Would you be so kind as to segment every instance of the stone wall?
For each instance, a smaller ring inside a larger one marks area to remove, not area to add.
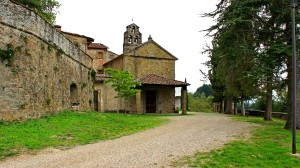
[[[84,37],[77,36],[71,35],[67,33],[63,33],[63,35],[69,39],[75,46],[79,47],[82,51],[87,52],[87,44],[86,46],[87,42],[87,39]]]
[[[126,57],[125,58],[125,70],[126,70],[132,73],[136,79],[138,79],[145,76],[149,74],[154,74],[167,78],[171,79],[175,79],[175,60],[161,59],[157,59],[153,58],[143,57],[128,56]]]
[[[121,70],[126,70],[123,65],[124,63],[124,56],[122,55],[118,57],[111,61],[106,63],[104,66],[104,68],[111,68]],[[127,67],[126,63],[125,64]]]
[[[104,104],[104,111],[115,111],[123,109],[123,104],[124,104],[122,100],[118,98],[114,98],[117,96],[117,92],[115,91],[111,85],[111,83],[105,83],[104,86],[104,90],[105,92],[103,96],[104,96],[103,98],[105,103]]]
[[[8,0],[0,0],[0,51],[6,51],[8,45],[11,46],[14,53],[11,66],[6,59],[0,63],[0,120],[25,120],[31,118],[39,117],[45,114],[60,111],[67,109],[71,109],[71,95],[70,86],[75,84],[77,98],[76,99],[79,104],[79,110],[89,110],[93,108],[93,83],[89,73],[92,66],[92,58],[74,45],[67,38],[34,12],[20,5]]]

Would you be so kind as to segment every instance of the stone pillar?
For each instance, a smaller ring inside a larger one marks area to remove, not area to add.
[[[141,114],[142,112],[142,103],[141,90],[137,90],[136,97],[136,112],[137,114]]]
[[[103,112],[102,103],[103,105],[102,97],[102,93],[100,89],[98,92],[98,110],[99,112]]]
[[[183,115],[187,114],[187,110],[186,112],[187,108],[187,86],[182,86],[181,92],[182,100],[182,113]]]

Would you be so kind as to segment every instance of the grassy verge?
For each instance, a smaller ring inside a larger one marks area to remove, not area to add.
[[[230,167],[270,167],[274,168],[289,167],[293,168],[296,167],[300,167],[300,158],[291,155],[291,132],[283,129],[285,121],[280,120],[276,119],[272,122],[265,122],[260,118],[249,117],[249,118],[234,116],[233,118],[243,121],[248,122],[259,124],[260,126],[255,129],[252,134],[251,138],[244,140],[240,140],[227,144],[224,148],[206,153],[197,153],[193,156],[183,158],[173,163],[173,167],[180,167],[184,165],[189,165],[189,167],[218,167],[223,168]],[[300,136],[298,131],[297,140],[298,147],[299,147],[300,141]]]
[[[66,111],[55,115],[47,116],[39,119],[35,119],[22,123],[18,122],[12,123],[6,123],[4,122],[0,123],[0,160],[10,156],[16,155],[25,152],[34,152],[41,149],[50,148],[56,148],[63,149],[82,144],[86,144],[104,140],[108,140],[131,134],[167,123],[168,119],[157,116],[139,115],[132,115],[104,113],[90,112],[74,112]]]

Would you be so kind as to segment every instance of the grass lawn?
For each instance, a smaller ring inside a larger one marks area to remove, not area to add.
[[[168,119],[159,116],[139,115],[131,115],[93,112],[74,112],[67,111],[57,114],[43,117],[39,119],[34,119],[23,123],[17,122],[12,123],[0,122],[0,160],[10,156],[16,155],[25,152],[35,152],[38,150],[48,148],[55,148],[64,149],[83,144],[93,143],[99,141],[108,140],[131,134],[161,125],[169,121]]]
[[[224,148],[206,153],[197,153],[193,156],[183,158],[173,163],[173,167],[174,166],[180,167],[184,165],[189,165],[189,167],[217,167],[222,168],[231,167],[248,167],[261,168],[265,167],[276,168],[288,167],[293,168],[300,167],[300,157],[296,157],[291,155],[291,132],[283,129],[285,121],[276,119],[272,122],[265,122],[262,118],[250,117],[249,118],[237,116],[231,116],[235,119],[247,122],[255,123],[261,126],[259,126],[254,129],[251,138],[245,140],[241,140],[235,141],[225,145]],[[297,135],[298,153],[300,153],[300,134],[298,130]]]

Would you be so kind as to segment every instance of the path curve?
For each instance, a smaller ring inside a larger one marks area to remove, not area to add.
[[[169,117],[172,121],[166,125],[128,136],[112,140],[80,146],[64,151],[55,151],[43,153],[36,155],[28,155],[7,160],[0,163],[0,168],[8,168],[12,167],[25,168],[33,167],[44,168],[69,168],[74,167],[78,168],[109,167],[157,167],[168,166],[171,161],[187,155],[191,155],[198,151],[205,152],[213,149],[222,147],[224,144],[237,138],[237,136],[249,134],[252,124],[233,120],[226,116],[214,113],[195,113],[195,115],[179,116]]]

